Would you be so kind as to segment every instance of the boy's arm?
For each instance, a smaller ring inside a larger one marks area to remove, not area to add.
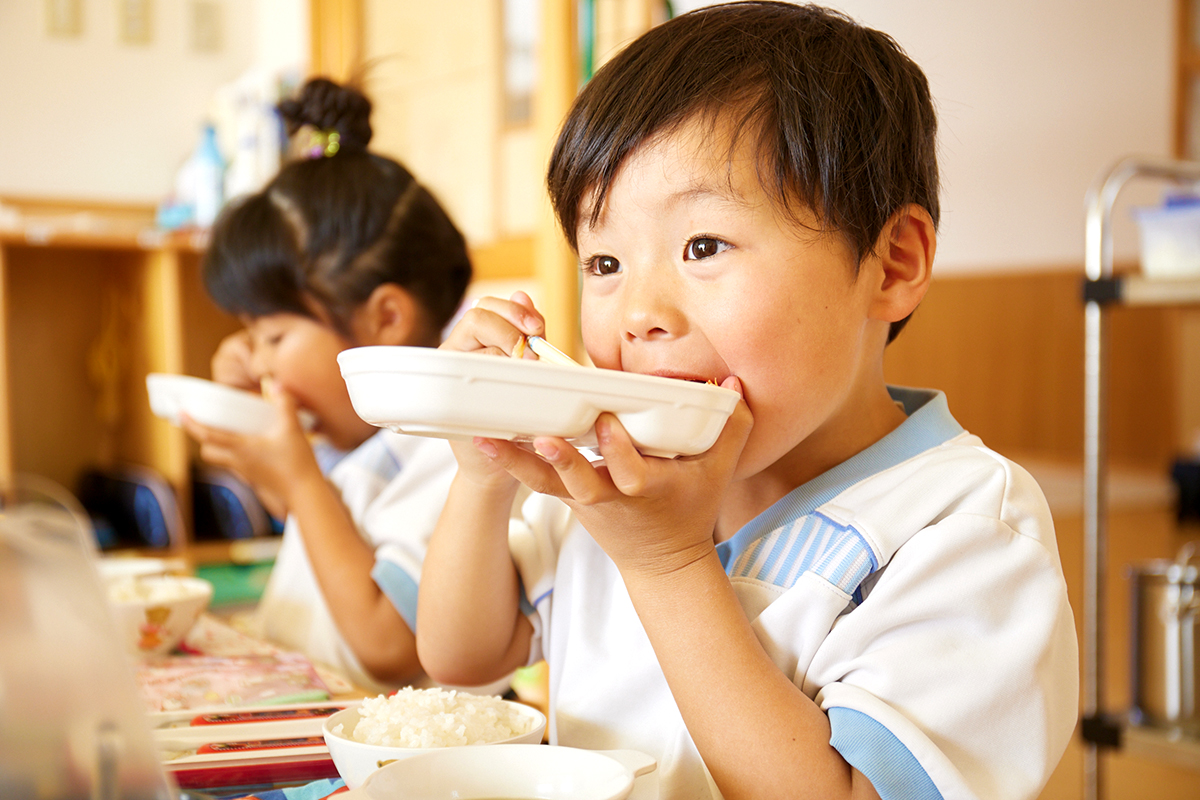
[[[508,524],[519,483],[494,458],[498,448],[509,444],[477,438],[471,443],[451,443],[459,466],[423,562],[417,613],[417,647],[422,665],[430,676],[441,683],[472,686],[492,682],[527,662],[533,632],[532,625],[521,612],[519,578],[508,547]],[[440,349],[508,357],[525,336],[544,333],[544,322],[526,294],[518,291],[508,300],[487,297],[479,299],[452,330]]]
[[[747,407],[740,402],[715,445],[705,455],[684,459],[642,459],[615,418],[603,414],[595,427],[607,468],[598,471],[563,440],[536,439],[539,460],[503,444],[495,460],[536,490],[563,496],[581,522],[617,566],[692,738],[726,800],[781,798],[878,798],[873,786],[831,747],[829,718],[773,663],[754,633],[712,543],[717,511],[753,421]]]
[[[417,617],[417,646],[422,665],[430,676],[443,684],[475,686],[498,679],[527,662],[533,627],[520,610],[520,583],[508,547],[508,523],[518,484],[506,475],[495,475],[496,480],[474,480],[461,468],[451,485],[449,496],[430,542],[422,568]]]
[[[754,633],[714,550],[698,560],[660,573],[632,569],[621,574],[693,740],[725,798],[878,798],[873,786],[831,746],[828,716],[772,662]]]

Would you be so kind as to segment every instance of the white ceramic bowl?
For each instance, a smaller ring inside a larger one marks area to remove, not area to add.
[[[528,705],[511,701],[504,701],[532,721],[532,729],[526,734],[481,746],[429,748],[407,748],[365,744],[348,737],[361,717],[356,706],[337,712],[326,719],[323,725],[323,735],[336,768],[348,787],[352,789],[357,788],[373,773],[381,767],[398,760],[405,760],[418,754],[442,751],[488,749],[496,745],[519,744],[536,744],[542,741],[546,725],[546,717],[538,710]],[[343,725],[343,734],[333,733],[338,725]]]
[[[483,437],[527,441],[536,436],[558,436],[580,447],[595,446],[594,423],[600,412],[613,412],[643,454],[664,457],[696,454],[711,448],[738,400],[738,394],[730,389],[663,377],[419,347],[372,346],[343,350],[337,358],[356,413],[369,423],[399,432],[453,438]]]
[[[347,794],[347,800],[456,800],[460,798],[540,798],[544,800],[621,800],[631,793],[635,778],[655,770],[656,762],[649,756],[636,751],[592,751],[566,747],[529,744],[506,744],[482,748],[447,748],[389,764],[369,777],[358,791]]]
[[[145,557],[137,557],[105,555],[99,558],[97,564],[98,571],[106,584],[129,579],[165,574],[168,570],[168,564],[164,559]]]
[[[159,373],[147,375],[147,387],[152,413],[179,425],[179,414],[184,412],[202,424],[245,434],[257,433],[267,428],[274,419],[275,409],[259,395],[222,384],[191,376]]]
[[[213,588],[209,582],[199,578],[184,576],[160,575],[109,581],[107,588],[109,604],[116,619],[118,630],[127,649],[135,655],[160,655],[170,652],[180,643],[212,600]]]

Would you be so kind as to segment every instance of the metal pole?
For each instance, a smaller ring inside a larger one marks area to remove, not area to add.
[[[1095,717],[1104,711],[1104,589],[1106,572],[1108,477],[1107,435],[1102,435],[1107,425],[1108,386],[1105,356],[1108,344],[1108,318],[1100,301],[1090,300],[1085,305],[1084,445],[1083,477],[1084,481],[1084,629],[1083,712],[1085,717]],[[1111,217],[1113,204],[1125,183],[1136,176],[1175,180],[1200,181],[1200,164],[1153,157],[1130,157],[1119,162],[1089,190],[1086,202],[1085,270],[1087,279],[1094,281],[1113,277]],[[1101,793],[1101,772],[1097,744],[1085,741],[1084,800],[1099,800]]]

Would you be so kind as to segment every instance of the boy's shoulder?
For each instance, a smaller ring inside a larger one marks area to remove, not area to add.
[[[877,548],[884,561],[914,534],[951,518],[971,519],[981,526],[989,525],[1040,542],[1043,546],[1055,549],[1052,518],[1044,494],[1032,475],[1018,464],[985,446],[977,436],[964,431],[851,485],[816,510],[823,515],[857,530]]]

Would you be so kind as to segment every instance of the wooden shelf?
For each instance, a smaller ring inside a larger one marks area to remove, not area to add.
[[[204,231],[163,232],[153,228],[154,207],[0,199],[0,483],[19,473],[38,474],[74,492],[84,470],[133,464],[151,468],[168,480],[178,500],[185,528],[170,545],[169,556],[184,555],[191,542],[191,465],[197,450],[181,429],[151,415],[145,385],[146,375],[155,371],[208,377],[210,357],[223,337],[241,327],[237,320],[216,308],[203,289],[200,270],[207,237]]]
[[[1125,306],[1184,306],[1200,304],[1200,278],[1150,278],[1140,275],[1119,275],[1111,278],[1085,282],[1085,297],[1098,299],[1101,303],[1116,302]]]
[[[1122,284],[1121,294],[1123,303],[1127,305],[1140,306],[1189,305],[1200,303],[1200,278],[1148,278],[1141,276],[1127,276],[1120,279]]]
[[[1169,763],[1194,770],[1200,771],[1200,738],[1185,735],[1178,731],[1153,728],[1142,726],[1131,726],[1124,729],[1122,736],[1122,750],[1128,754]]]

